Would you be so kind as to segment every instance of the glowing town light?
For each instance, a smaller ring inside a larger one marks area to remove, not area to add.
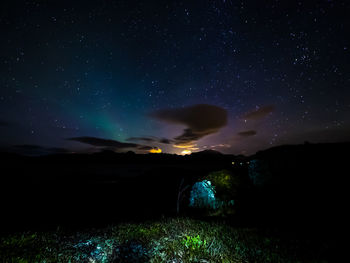
[[[152,153],[160,153],[163,151],[159,148],[152,148],[152,150],[151,148],[149,152]]]
[[[183,155],[187,155],[193,153],[189,150],[184,150],[180,153]]]
[[[193,148],[197,145],[195,144],[184,144],[182,145],[173,145],[173,147],[178,148]]]

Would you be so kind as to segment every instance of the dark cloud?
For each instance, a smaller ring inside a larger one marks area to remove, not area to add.
[[[53,148],[47,148],[48,151],[52,153],[70,153],[73,151],[68,150],[68,149],[56,147],[51,147]]]
[[[8,127],[13,125],[13,123],[7,121],[1,120],[0,121],[0,127]]]
[[[140,150],[144,150],[148,151],[154,148],[155,147],[147,146],[141,146],[137,148]]]
[[[160,110],[152,113],[150,116],[159,120],[164,121],[169,123],[180,124],[187,126],[187,127],[182,134],[174,138],[175,144],[179,145],[183,145],[190,144],[197,140],[202,138],[205,136],[218,132],[220,128],[226,126],[227,122],[227,111],[224,109],[217,106],[205,104],[200,104],[196,105],[182,108]]]
[[[73,138],[68,138],[67,140],[75,141],[99,147],[103,147],[104,150],[110,150],[115,151],[127,149],[132,149],[136,151],[137,152],[144,153],[144,150],[148,152],[153,149],[158,149],[158,147],[156,147],[145,145],[133,143],[128,143],[120,142],[116,140],[112,140],[93,137],[75,137]],[[140,140],[147,139],[149,138],[143,137],[132,137],[127,140]],[[151,142],[156,140],[151,139],[153,140],[146,140],[147,142]]]
[[[26,144],[22,145],[16,145],[12,146],[12,148],[14,151],[15,152],[26,155],[40,155],[53,154],[66,153],[70,153],[71,151],[67,149],[63,148],[51,147],[44,147],[39,145],[35,145]]]
[[[251,120],[258,120],[263,118],[274,111],[275,110],[275,106],[271,105],[267,105],[269,106],[264,106],[253,110],[249,112],[244,114],[242,118],[244,119]]]
[[[131,137],[125,140],[130,141],[140,141],[151,142],[155,142],[156,140],[155,138],[145,137]]]
[[[171,144],[172,142],[172,140],[165,138],[149,137],[131,137],[125,140],[130,141],[143,141],[149,143],[157,142],[160,143],[167,144]]]
[[[132,143],[126,143],[120,142],[116,140],[104,139],[94,137],[90,137],[86,136],[84,137],[78,137],[68,138],[67,140],[80,142],[83,143],[95,146],[102,147],[112,147],[116,149],[135,148],[136,148],[140,145]]]
[[[165,138],[161,138],[160,140],[159,138],[159,142],[165,144],[171,144],[173,141],[169,139]]]
[[[14,145],[13,148],[17,149],[28,150],[32,151],[33,150],[43,150],[46,148],[38,145],[30,145],[24,144],[26,145]]]
[[[237,135],[244,137],[248,137],[256,135],[258,133],[254,130],[247,130],[249,131],[244,131],[236,133],[239,134]]]
[[[203,137],[212,133],[214,132],[210,131],[204,131],[200,133],[193,132],[193,130],[191,129],[185,129],[183,133],[183,134],[174,138],[177,143],[182,144],[187,144],[191,142],[195,141]]]

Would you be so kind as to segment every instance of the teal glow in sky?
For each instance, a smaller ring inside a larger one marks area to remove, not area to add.
[[[258,150],[285,143],[349,141],[350,88],[349,57],[350,40],[347,33],[349,5],[348,1],[306,1],[302,2],[278,1],[267,3],[260,1],[65,1],[56,2],[32,0],[19,4],[14,1],[4,1],[0,12],[2,34],[0,64],[0,124],[2,149],[16,149],[20,151],[94,151],[106,148],[121,151],[147,152],[152,148],[161,148],[163,152],[176,153],[214,149],[225,153],[250,154]],[[206,105],[197,112],[194,118],[191,114],[198,105]],[[218,123],[207,118],[211,114],[222,122]]]

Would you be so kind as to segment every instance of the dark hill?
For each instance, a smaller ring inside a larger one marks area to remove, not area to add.
[[[99,153],[89,154],[57,154],[42,156],[24,156],[4,153],[0,154],[2,165],[0,192],[0,204],[2,211],[2,219],[4,223],[0,227],[6,230],[12,227],[22,227],[35,225],[44,226],[52,226],[57,224],[80,225],[86,225],[106,224],[120,220],[140,218],[157,217],[168,214],[174,214],[178,189],[183,177],[185,184],[191,184],[213,171],[225,169],[230,169],[233,156],[229,155],[204,155],[184,156],[169,154],[147,154],[117,153],[109,151],[104,151]]]
[[[0,230],[4,231],[13,228],[29,227],[36,225],[41,227],[62,224],[82,226],[86,225],[107,224],[117,221],[130,219],[134,220],[175,214],[178,190],[182,181],[189,186],[203,178],[211,172],[226,169],[246,180],[241,180],[248,184],[247,191],[239,198],[240,210],[235,215],[240,223],[274,227],[285,227],[314,232],[323,229],[320,233],[330,235],[334,229],[339,230],[343,225],[347,196],[348,154],[350,143],[338,143],[336,144],[312,144],[280,146],[261,151],[250,157],[227,155],[210,150],[184,156],[169,154],[152,154],[116,153],[109,151],[91,154],[58,154],[32,157],[15,154],[0,153],[2,169],[0,191],[0,204],[3,223]],[[188,188],[186,197],[183,202],[183,206],[187,205],[190,188]]]
[[[261,151],[250,157],[249,176],[257,190],[255,198],[256,202],[253,210],[256,214],[251,216],[259,218],[260,222],[275,225],[293,226],[298,229],[302,225],[305,231],[317,232],[321,235],[326,234],[331,235],[345,225],[345,209],[348,195],[347,182],[349,172],[348,161],[350,143],[308,144],[300,145],[288,145],[280,146]]]
[[[209,149],[208,150],[204,150],[199,152],[195,152],[190,155],[222,155],[222,153],[218,151]]]

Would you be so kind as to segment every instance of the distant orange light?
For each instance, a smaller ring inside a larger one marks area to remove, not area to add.
[[[173,145],[173,147],[178,148],[191,148],[197,146],[194,144],[185,144],[183,145]]]
[[[163,151],[159,148],[152,148],[152,150],[151,148],[149,152],[152,153],[160,153]]]
[[[187,155],[193,153],[189,150],[184,150],[180,153],[183,155]]]

